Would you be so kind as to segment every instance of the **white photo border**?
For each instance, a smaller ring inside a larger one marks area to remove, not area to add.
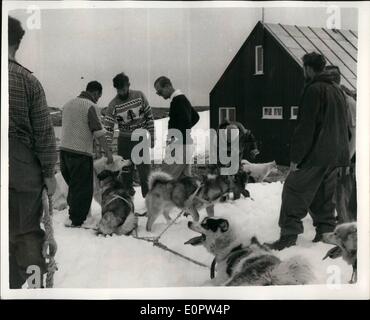
[[[370,93],[369,88],[370,80],[369,69],[370,45],[369,41],[370,19],[370,2],[282,2],[206,1],[175,2],[147,1],[4,1],[2,13],[2,72],[1,77],[2,85],[1,106],[2,104],[1,129],[1,280],[1,298],[6,299],[175,299],[229,299],[234,300],[259,299],[369,299],[369,197],[370,193],[369,184],[370,171],[369,160],[370,115],[369,111]],[[107,289],[55,289],[10,290],[8,283],[9,266],[8,261],[8,128],[8,96],[7,49],[7,21],[8,11],[18,9],[25,9],[35,5],[41,9],[92,8],[205,8],[238,7],[318,7],[337,6],[343,8],[358,8],[358,34],[359,38],[358,51],[358,78],[357,142],[358,231],[358,282],[352,285],[342,284],[339,288],[322,285],[259,287],[198,287],[194,288],[184,287],[167,288]]]

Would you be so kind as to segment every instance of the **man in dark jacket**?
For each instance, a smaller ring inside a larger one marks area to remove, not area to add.
[[[335,209],[334,194],[336,186],[337,167],[349,166],[349,146],[346,103],[344,95],[339,86],[332,81],[332,77],[324,72],[326,61],[324,56],[313,52],[303,57],[304,72],[305,78],[309,80],[305,86],[300,105],[297,125],[292,139],[290,171],[283,187],[279,224],[281,231],[280,239],[270,244],[270,248],[280,250],[296,244],[298,234],[303,232],[302,220],[309,211],[316,229],[316,235],[313,241],[317,242],[321,240],[324,233],[333,231],[336,222],[334,214]]]
[[[190,133],[191,129],[199,120],[199,115],[195,109],[191,105],[189,101],[183,93],[179,90],[174,89],[171,82],[167,77],[161,76],[155,81],[154,85],[157,94],[165,99],[171,99],[169,114],[169,120],[168,124],[169,134],[167,141],[167,145],[175,144],[182,145],[183,155],[179,162],[164,166],[164,170],[171,174],[176,179],[182,176],[191,176],[191,169],[190,164],[185,160],[191,158],[192,150],[192,144],[193,142]],[[170,129],[177,129],[181,133],[182,139],[177,140],[171,137]]]

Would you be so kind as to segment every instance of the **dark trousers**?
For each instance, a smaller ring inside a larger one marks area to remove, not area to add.
[[[43,287],[43,275],[46,271],[46,265],[45,260],[42,254],[42,249],[44,241],[44,231],[42,230],[36,231],[9,237],[9,266],[10,288],[13,289],[20,289],[29,277],[33,276],[32,285],[38,288]]]
[[[31,274],[26,273],[29,267],[37,268],[40,271],[37,273],[40,277],[37,282],[42,288],[42,274],[45,273],[46,267],[45,259],[42,255],[42,247],[44,240],[44,233],[40,227],[40,221],[43,213],[42,198],[42,192],[44,185],[42,176],[40,163],[32,150],[26,145],[14,138],[10,138],[9,141],[9,284],[11,289],[21,288],[27,279]]]
[[[355,172],[355,166],[353,165],[350,167],[346,167],[338,169],[338,178],[336,192],[336,209],[338,216],[338,223],[341,223],[353,221],[357,221],[357,196]]]
[[[130,167],[130,171],[123,176],[127,181],[124,181],[125,186],[129,180],[128,184],[131,184],[130,188],[133,188],[133,180],[135,166],[137,170],[139,175],[142,195],[144,199],[149,190],[148,181],[151,169],[151,165],[142,163],[143,164],[138,164],[134,166]],[[141,141],[132,141],[130,137],[122,136],[120,135],[118,138],[118,149],[117,153],[125,159],[131,159],[131,155],[132,149]]]
[[[91,156],[74,153],[61,150],[60,155],[60,167],[63,177],[69,188],[68,191],[67,202],[69,206],[69,216],[72,224],[77,226],[82,224],[85,220],[89,212],[93,195],[93,159]]]
[[[191,169],[191,164],[187,163],[186,159],[187,157],[191,158],[193,151],[192,152],[193,145],[191,144],[183,144],[181,146],[183,154],[182,155],[182,163],[177,163],[169,164],[165,162],[162,166],[162,170],[171,175],[174,179],[178,179],[185,176],[190,177],[192,176]],[[170,147],[168,146],[167,148],[165,157],[171,157],[171,158],[175,156],[174,152],[175,152],[173,148],[171,155],[170,152]]]
[[[337,175],[337,169],[324,167],[314,167],[310,168],[303,168],[289,174],[284,184],[282,195],[282,201],[280,213],[279,224],[281,231],[281,235],[297,235],[303,232],[303,227],[302,220],[309,212],[313,220],[313,223],[316,228],[316,232],[321,233],[330,232],[334,229],[336,224],[335,213],[335,202],[334,195],[336,187]]]

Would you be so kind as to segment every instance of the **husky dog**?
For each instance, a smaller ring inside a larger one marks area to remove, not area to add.
[[[353,271],[352,276],[349,283],[355,283],[357,280],[357,222],[350,222],[338,225],[333,232],[329,233],[323,233],[323,241],[326,243],[335,245],[335,247],[328,251],[326,255],[323,259],[329,257],[333,259],[335,258],[342,257],[348,264],[352,265]]]
[[[213,204],[208,201],[222,196],[227,189],[223,185],[214,193],[214,188],[210,187],[209,192],[210,196],[208,198],[202,197],[204,190],[201,186],[201,181],[193,177],[182,177],[176,180],[172,178],[172,176],[162,171],[154,171],[149,178],[149,191],[145,199],[147,211],[146,215],[148,218],[146,226],[146,231],[151,231],[152,226],[159,215],[163,214],[168,223],[171,221],[169,214],[172,209],[177,207],[191,214],[194,220],[199,221],[199,216],[198,209],[205,207],[209,215],[213,215]]]
[[[93,197],[96,202],[101,206],[101,193],[100,189],[99,182],[97,175],[104,170],[107,169],[114,171],[124,171],[125,168],[132,165],[130,160],[124,160],[121,156],[113,155],[113,163],[108,165],[106,164],[107,158],[103,157],[96,160],[94,160],[94,169],[93,174],[94,178],[93,185]],[[55,174],[56,182],[56,190],[53,196],[53,208],[59,211],[66,209],[68,206],[67,202],[68,186],[65,181],[60,171]]]
[[[212,217],[206,217],[200,223],[189,221],[188,224],[189,229],[202,234],[189,240],[185,244],[197,245],[202,244],[215,258],[214,263],[216,263],[217,269],[216,276],[206,285],[223,286],[254,286],[277,285],[298,285],[311,283],[314,277],[309,265],[302,257],[293,257],[283,262],[266,247],[258,242],[257,237],[252,237],[246,245],[236,236],[235,228],[233,228],[227,219]]]
[[[254,182],[263,182],[270,173],[278,173],[278,169],[275,161],[270,162],[266,163],[252,163],[246,160],[241,160],[241,164],[242,170],[246,172],[252,178],[253,178]]]
[[[102,207],[102,217],[97,227],[98,233],[109,235],[114,233],[120,235],[128,235],[137,228],[138,220],[134,213],[134,205],[130,194],[130,190],[124,187],[119,176],[119,171],[104,170],[96,176],[99,179],[102,193],[101,201]]]
[[[229,189],[233,196],[233,200],[239,199],[242,195],[245,197],[250,197],[250,194],[248,190],[246,190],[246,186],[248,179],[248,174],[244,170],[240,169],[238,171],[235,175],[231,175],[227,176],[228,180],[225,180],[225,176],[221,176],[221,167],[214,165],[207,165],[207,174],[201,178],[207,184],[227,183]],[[223,201],[228,197],[224,196]]]
[[[107,159],[104,157],[94,161],[94,174],[96,177],[94,187],[99,191],[94,194],[94,199],[102,206],[102,217],[97,227],[98,233],[109,235],[114,233],[120,235],[129,235],[137,226],[137,218],[134,213],[134,207],[132,199],[132,192],[125,183],[126,168],[132,165],[131,161],[123,159],[121,156],[113,155],[113,164],[106,164]]]
[[[161,213],[169,223],[171,220],[169,213],[175,206],[185,211],[185,215],[190,214],[195,221],[199,221],[199,214],[198,210],[205,208],[208,216],[214,216],[214,205],[219,202],[225,202],[230,192],[234,194],[234,199],[238,199],[242,193],[245,197],[249,197],[249,193],[245,188],[247,178],[247,174],[241,170],[234,176],[220,175],[219,170],[212,169],[209,173],[198,178],[192,177],[182,177],[176,180],[166,173],[162,171],[156,171],[151,174],[149,178],[149,191],[145,199],[146,203],[148,221],[146,225],[146,230],[151,231],[152,225]]]
[[[105,170],[116,172],[120,172],[119,178],[121,178],[123,184],[125,181],[125,169],[132,166],[132,161],[124,159],[120,156],[116,155],[113,155],[113,164],[106,164],[108,158],[104,157],[94,160],[93,167],[94,165],[94,199],[98,204],[102,205],[102,194],[99,182],[98,175]]]

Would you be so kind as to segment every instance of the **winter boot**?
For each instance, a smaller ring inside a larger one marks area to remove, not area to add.
[[[297,235],[281,235],[279,239],[276,241],[272,243],[266,243],[265,245],[269,248],[273,250],[277,250],[279,251],[292,246],[296,245],[297,237]]]

